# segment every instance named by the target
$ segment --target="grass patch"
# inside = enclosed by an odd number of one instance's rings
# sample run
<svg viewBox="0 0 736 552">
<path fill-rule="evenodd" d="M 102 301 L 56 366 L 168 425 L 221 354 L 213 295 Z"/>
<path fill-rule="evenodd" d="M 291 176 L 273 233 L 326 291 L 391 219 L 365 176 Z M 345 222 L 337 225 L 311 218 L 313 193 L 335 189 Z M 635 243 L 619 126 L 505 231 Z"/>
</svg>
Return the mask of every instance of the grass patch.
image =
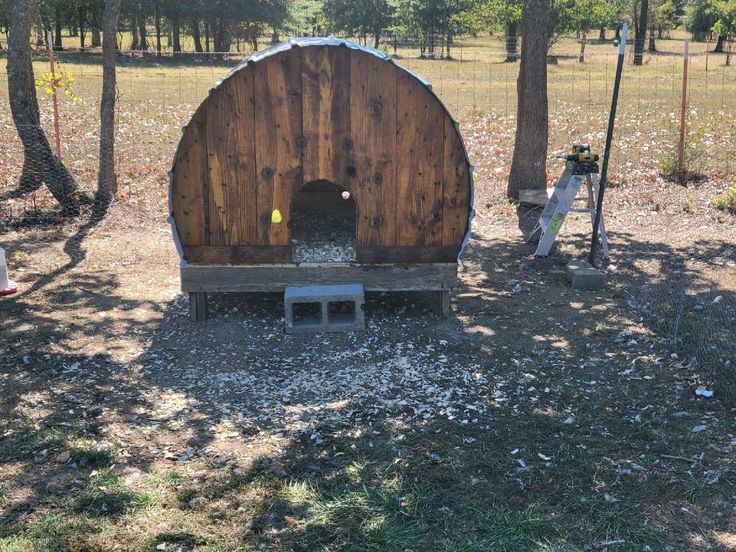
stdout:
<svg viewBox="0 0 736 552">
<path fill-rule="evenodd" d="M 51 458 L 64 453 L 68 453 L 68 457 L 64 462 L 73 463 L 80 467 L 99 467 L 109 465 L 114 460 L 114 451 L 112 447 L 101 444 L 89 438 L 82 436 L 78 431 L 66 429 L 52 428 L 38 430 L 20 430 L 0 440 L 0 462 L 10 462 L 27 461 L 40 456 Z"/>
<path fill-rule="evenodd" d="M 124 485 L 122 479 L 108 470 L 105 470 L 90 479 L 85 489 L 71 501 L 70 508 L 73 512 L 86 514 L 92 517 L 111 517 L 120 516 L 133 510 L 151 507 L 155 502 L 154 496 L 148 493 L 138 492 L 133 492 Z"/>
<path fill-rule="evenodd" d="M 513 511 L 503 507 L 493 506 L 482 510 L 470 508 L 469 513 L 473 514 L 467 521 L 471 521 L 468 530 L 459 535 L 453 536 L 443 542 L 440 549 L 447 552 L 480 552 L 490 550 L 496 550 L 503 552 L 552 550 L 546 541 L 557 533 L 558 527 L 552 516 L 533 506 L 520 511 Z"/>
<path fill-rule="evenodd" d="M 8 436 L 3 437 L 0 441 L 0 462 L 11 462 L 29 460 L 44 450 L 49 452 L 60 451 L 65 448 L 69 440 L 77 435 L 73 432 L 56 428 L 50 428 L 41 430 L 21 429 Z"/>
<path fill-rule="evenodd" d="M 56 552 L 90 552 L 100 550 L 97 546 L 92 544 L 90 537 L 100 533 L 101 527 L 92 521 L 82 517 L 70 517 L 63 514 L 54 514 L 44 516 L 20 530 L 15 534 L 7 536 L 0 536 L 0 552 L 26 552 L 33 551 Z"/>
<path fill-rule="evenodd" d="M 713 202 L 714 208 L 736 215 L 736 183 L 730 189 L 726 191 L 720 196 L 716 198 Z"/>
<path fill-rule="evenodd" d="M 583 516 L 590 526 L 593 538 L 597 540 L 614 540 L 621 539 L 625 540 L 628 546 L 638 545 L 642 546 L 647 545 L 651 546 L 662 542 L 663 538 L 661 530 L 653 524 L 640 504 L 635 503 L 629 500 L 618 500 L 612 495 L 596 495 L 590 496 L 582 496 L 577 499 L 577 513 Z"/>
<path fill-rule="evenodd" d="M 70 455 L 70 461 L 81 467 L 98 467 L 110 465 L 114 458 L 114 452 L 111 446 L 101 445 L 90 439 L 83 438 L 74 440 L 67 444 L 67 449 Z"/>
</svg>

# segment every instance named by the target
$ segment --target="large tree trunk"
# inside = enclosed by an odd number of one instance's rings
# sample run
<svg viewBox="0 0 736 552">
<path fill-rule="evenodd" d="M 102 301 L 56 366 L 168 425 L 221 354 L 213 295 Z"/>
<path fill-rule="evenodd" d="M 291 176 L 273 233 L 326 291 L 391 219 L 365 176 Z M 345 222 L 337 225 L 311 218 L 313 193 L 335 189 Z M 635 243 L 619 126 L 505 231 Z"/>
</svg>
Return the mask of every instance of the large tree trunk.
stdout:
<svg viewBox="0 0 736 552">
<path fill-rule="evenodd" d="M 146 15 L 142 4 L 139 8 L 138 20 L 139 32 L 140 48 L 143 52 L 148 50 L 148 45 L 146 35 Z"/>
<path fill-rule="evenodd" d="M 159 0 L 154 0 L 154 21 L 156 37 L 156 51 L 158 56 L 160 56 L 162 51 L 161 40 L 161 18 L 159 4 Z"/>
<path fill-rule="evenodd" d="M 507 24 L 505 42 L 506 58 L 505 62 L 516 62 L 518 59 L 517 51 L 518 33 L 518 24 L 515 22 Z"/>
<path fill-rule="evenodd" d="M 24 162 L 19 191 L 30 191 L 45 183 L 66 215 L 75 215 L 79 213 L 80 194 L 76 182 L 61 162 L 52 151 L 40 123 L 40 115 L 37 101 L 30 49 L 31 25 L 31 0 L 15 0 L 11 4 L 11 26 L 7 62 L 9 101 L 14 122 L 19 136 L 24 146 Z"/>
<path fill-rule="evenodd" d="M 139 50 L 138 26 L 135 14 L 132 14 L 130 18 L 131 32 L 132 35 L 131 50 Z"/>
<path fill-rule="evenodd" d="M 54 45 L 54 50 L 63 50 L 62 37 L 62 29 L 61 10 L 61 6 L 57 3 L 55 11 L 55 22 Z"/>
<path fill-rule="evenodd" d="M 550 28 L 549 0 L 524 0 L 522 16 L 522 38 L 521 61 L 517 83 L 518 104 L 515 143 L 507 190 L 507 196 L 511 199 L 518 199 L 520 189 L 546 189 L 546 162 L 548 142 L 547 56 Z"/>
<path fill-rule="evenodd" d="M 99 167 L 97 199 L 105 205 L 109 204 L 117 191 L 117 183 L 114 162 L 114 150 L 116 71 L 116 37 L 121 0 L 106 0 L 104 17 L 103 70 L 103 85 L 100 106 L 100 136 Z"/>
<path fill-rule="evenodd" d="M 191 23 L 192 35 L 196 53 L 202 53 L 203 49 L 201 40 L 200 21 L 199 17 L 196 15 L 191 16 Z"/>
<path fill-rule="evenodd" d="M 85 26 L 86 22 L 86 14 L 84 9 L 80 3 L 78 10 L 78 25 L 80 42 L 80 46 L 82 49 L 85 47 L 86 35 L 86 30 Z"/>
<path fill-rule="evenodd" d="M 648 49 L 649 52 L 656 52 L 656 28 L 653 21 L 650 24 L 649 34 Z"/>
<path fill-rule="evenodd" d="M 180 30 L 180 22 L 179 15 L 177 14 L 171 18 L 171 22 L 173 39 L 173 51 L 175 54 L 181 53 Z"/>
<path fill-rule="evenodd" d="M 585 54 L 586 40 L 587 34 L 583 31 L 582 36 L 582 37 L 580 41 L 580 45 L 579 60 L 578 58 L 579 63 L 584 63 L 585 61 Z"/>
<path fill-rule="evenodd" d="M 641 0 L 641 5 L 640 14 L 637 23 L 634 50 L 634 57 L 633 61 L 635 65 L 642 65 L 643 61 L 643 57 L 644 45 L 646 37 L 648 13 L 648 7 L 649 3 L 648 0 Z"/>
<path fill-rule="evenodd" d="M 717 38 L 717 43 L 714 50 L 714 53 L 723 53 L 724 51 L 724 45 L 726 37 L 725 35 L 719 35 Z"/>
</svg>

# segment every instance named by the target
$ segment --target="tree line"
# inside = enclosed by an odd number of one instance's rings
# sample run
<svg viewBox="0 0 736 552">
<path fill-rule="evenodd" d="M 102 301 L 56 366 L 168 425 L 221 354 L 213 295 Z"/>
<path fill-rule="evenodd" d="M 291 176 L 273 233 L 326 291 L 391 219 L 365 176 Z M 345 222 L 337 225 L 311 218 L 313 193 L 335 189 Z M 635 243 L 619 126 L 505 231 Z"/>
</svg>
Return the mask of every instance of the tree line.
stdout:
<svg viewBox="0 0 736 552">
<path fill-rule="evenodd" d="M 377 48 L 383 40 L 399 41 L 411 38 L 423 57 L 451 57 L 453 41 L 460 35 L 495 34 L 505 41 L 508 62 L 517 60 L 523 0 L 122 0 L 119 31 L 129 33 L 126 46 L 133 50 L 164 52 L 227 52 L 244 48 L 259 49 L 259 40 L 279 41 L 283 35 L 323 35 L 332 33 L 352 36 Z M 611 31 L 615 32 L 616 22 L 626 18 L 633 26 L 636 54 L 656 50 L 656 41 L 675 28 L 684 28 L 697 40 L 714 39 L 716 52 L 722 52 L 727 41 L 736 35 L 736 0 L 551 0 L 549 4 L 550 31 L 547 40 L 550 46 L 562 36 L 573 35 L 581 39 L 581 50 L 588 38 L 606 39 Z M 105 0 L 32 0 L 32 14 L 39 46 L 48 32 L 52 33 L 55 47 L 100 47 Z M 8 34 L 11 0 L 0 0 L 0 32 Z"/>
</svg>

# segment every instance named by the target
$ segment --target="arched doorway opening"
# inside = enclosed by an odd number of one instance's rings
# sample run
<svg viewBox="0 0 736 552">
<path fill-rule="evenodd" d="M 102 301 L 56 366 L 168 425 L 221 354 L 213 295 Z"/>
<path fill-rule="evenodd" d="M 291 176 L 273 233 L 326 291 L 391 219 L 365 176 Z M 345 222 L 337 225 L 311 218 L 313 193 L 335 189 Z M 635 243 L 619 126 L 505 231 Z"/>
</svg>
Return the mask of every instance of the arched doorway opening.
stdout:
<svg viewBox="0 0 736 552">
<path fill-rule="evenodd" d="M 357 206 L 351 194 L 343 187 L 330 181 L 321 180 L 308 183 L 293 198 L 289 223 L 291 239 L 291 260 L 295 263 L 347 263 L 356 262 Z"/>
</svg>

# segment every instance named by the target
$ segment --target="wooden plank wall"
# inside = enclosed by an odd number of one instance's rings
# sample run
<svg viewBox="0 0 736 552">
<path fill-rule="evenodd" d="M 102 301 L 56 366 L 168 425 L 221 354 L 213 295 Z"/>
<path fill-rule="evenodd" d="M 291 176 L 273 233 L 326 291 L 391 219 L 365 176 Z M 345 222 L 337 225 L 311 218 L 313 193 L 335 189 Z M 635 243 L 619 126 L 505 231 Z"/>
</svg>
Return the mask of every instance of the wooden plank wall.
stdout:
<svg viewBox="0 0 736 552">
<path fill-rule="evenodd" d="M 361 51 L 337 46 L 313 46 L 291 49 L 251 64 L 222 83 L 199 108 L 185 131 L 175 161 L 173 185 L 173 213 L 187 260 L 197 263 L 253 263 L 288 262 L 290 255 L 289 219 L 292 199 L 302 185 L 315 180 L 329 180 L 350 190 L 358 206 L 357 243 L 359 262 L 423 262 L 452 261 L 466 232 L 470 197 L 468 167 L 457 129 L 433 94 L 418 80 L 391 63 Z M 273 209 L 278 209 L 284 219 L 280 224 L 272 223 Z"/>
</svg>

